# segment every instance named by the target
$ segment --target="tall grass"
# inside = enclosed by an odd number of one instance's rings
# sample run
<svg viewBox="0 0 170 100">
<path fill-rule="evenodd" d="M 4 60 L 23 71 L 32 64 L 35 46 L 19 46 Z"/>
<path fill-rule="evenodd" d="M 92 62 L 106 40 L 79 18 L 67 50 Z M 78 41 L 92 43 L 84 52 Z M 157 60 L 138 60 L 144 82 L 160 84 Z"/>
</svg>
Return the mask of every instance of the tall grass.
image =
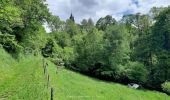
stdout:
<svg viewBox="0 0 170 100">
<path fill-rule="evenodd" d="M 1 53 L 0 54 L 0 99 L 15 100 L 47 100 L 48 96 L 48 90 L 47 90 L 45 77 L 43 72 L 42 63 L 41 57 L 36 57 L 32 56 L 26 57 L 22 57 L 19 62 L 15 61 L 11 56 L 1 49 L 0 48 Z"/>
</svg>

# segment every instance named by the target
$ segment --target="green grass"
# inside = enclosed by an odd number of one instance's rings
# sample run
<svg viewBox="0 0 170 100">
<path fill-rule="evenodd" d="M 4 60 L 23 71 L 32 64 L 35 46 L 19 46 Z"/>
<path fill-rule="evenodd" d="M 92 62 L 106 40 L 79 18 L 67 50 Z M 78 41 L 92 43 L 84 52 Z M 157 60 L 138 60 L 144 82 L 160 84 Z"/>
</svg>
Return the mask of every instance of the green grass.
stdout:
<svg viewBox="0 0 170 100">
<path fill-rule="evenodd" d="M 131 89 L 126 86 L 118 84 L 111 82 L 106 82 L 98 80 L 82 75 L 65 69 L 58 71 L 57 75 L 54 70 L 56 70 L 55 66 L 53 64 L 53 68 L 52 65 L 49 69 L 50 74 L 51 78 L 51 86 L 55 88 L 55 100 L 170 100 L 170 97 L 163 93 L 162 93 L 155 91 L 143 90 L 139 90 Z"/>
<path fill-rule="evenodd" d="M 47 91 L 48 91 L 45 85 L 46 85 L 46 81 L 43 72 L 42 65 L 42 61 L 40 57 L 37 57 L 35 58 L 32 56 L 21 59 L 22 60 L 18 62 L 14 60 L 11 56 L 6 53 L 1 49 L 0 50 L 0 100 L 47 100 L 48 96 Z"/>
<path fill-rule="evenodd" d="M 50 85 L 48 89 L 47 86 L 47 81 L 45 76 L 43 72 L 42 63 L 42 58 L 40 57 L 36 57 L 32 56 L 28 57 L 24 57 L 18 62 L 14 60 L 11 56 L 0 49 L 0 100 L 50 100 L 50 87 L 54 88 L 54 100 L 170 100 L 170 97 L 163 93 L 158 92 L 154 91 L 144 90 L 139 90 L 131 89 L 126 86 L 114 83 L 101 81 L 64 69 L 60 70 L 57 70 L 58 73 L 56 73 L 56 66 L 52 63 L 48 61 L 49 66 L 48 67 L 48 73 L 50 77 Z"/>
</svg>

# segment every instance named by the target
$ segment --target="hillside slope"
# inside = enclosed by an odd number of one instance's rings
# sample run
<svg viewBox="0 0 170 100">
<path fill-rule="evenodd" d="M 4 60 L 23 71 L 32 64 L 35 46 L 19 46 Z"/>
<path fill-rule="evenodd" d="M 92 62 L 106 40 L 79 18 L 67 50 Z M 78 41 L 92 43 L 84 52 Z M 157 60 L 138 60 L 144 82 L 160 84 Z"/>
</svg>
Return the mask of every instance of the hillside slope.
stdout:
<svg viewBox="0 0 170 100">
<path fill-rule="evenodd" d="M 42 64 L 40 57 L 29 57 L 25 58 L 18 62 L 16 61 L 9 55 L 1 49 L 0 50 L 0 100 L 47 100 L 48 96 L 47 91 L 48 91 L 45 85 L 46 83 L 43 71 Z"/>
<path fill-rule="evenodd" d="M 52 63 L 48 61 L 48 65 L 47 69 L 50 83 L 49 82 L 49 86 L 47 89 L 47 80 L 44 74 L 43 69 L 43 65 L 42 58 L 33 56 L 27 57 L 23 59 L 18 62 L 16 61 L 9 55 L 1 49 L 0 50 L 0 100 L 50 100 L 50 89 L 53 88 L 54 90 L 54 100 L 170 100 L 170 97 L 165 94 L 154 91 L 142 90 L 137 90 L 131 89 L 126 86 L 114 83 L 97 80 L 65 69 L 60 69 L 56 70 L 56 66 Z"/>
<path fill-rule="evenodd" d="M 50 74 L 52 77 L 51 84 L 55 89 L 55 96 L 54 94 L 55 100 L 170 100 L 170 97 L 165 94 L 155 91 L 143 90 L 139 90 L 131 89 L 126 86 L 110 82 L 106 82 L 99 80 L 94 79 L 71 71 L 65 69 L 61 70 L 59 70 L 57 74 L 54 72 L 55 68 L 54 67 L 50 67 L 49 70 L 51 72 Z"/>
</svg>

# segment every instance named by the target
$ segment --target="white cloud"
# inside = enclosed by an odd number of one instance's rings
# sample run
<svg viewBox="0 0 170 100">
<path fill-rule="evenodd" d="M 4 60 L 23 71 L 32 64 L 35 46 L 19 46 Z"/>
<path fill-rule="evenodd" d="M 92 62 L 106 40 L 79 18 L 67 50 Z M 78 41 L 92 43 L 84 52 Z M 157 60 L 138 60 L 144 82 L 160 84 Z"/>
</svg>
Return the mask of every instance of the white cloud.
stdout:
<svg viewBox="0 0 170 100">
<path fill-rule="evenodd" d="M 139 13 L 137 12 L 144 13 L 148 13 L 150 9 L 151 8 L 155 6 L 157 7 L 166 6 L 170 5 L 170 0 L 47 0 L 48 6 L 51 12 L 55 15 L 59 16 L 62 20 L 65 20 L 70 17 L 71 11 L 75 17 L 76 22 L 80 23 L 82 19 L 86 18 L 86 19 L 91 17 L 95 22 L 101 17 L 103 17 L 107 15 L 112 15 L 115 19 L 120 20 L 123 15 L 123 14 L 128 13 Z"/>
</svg>

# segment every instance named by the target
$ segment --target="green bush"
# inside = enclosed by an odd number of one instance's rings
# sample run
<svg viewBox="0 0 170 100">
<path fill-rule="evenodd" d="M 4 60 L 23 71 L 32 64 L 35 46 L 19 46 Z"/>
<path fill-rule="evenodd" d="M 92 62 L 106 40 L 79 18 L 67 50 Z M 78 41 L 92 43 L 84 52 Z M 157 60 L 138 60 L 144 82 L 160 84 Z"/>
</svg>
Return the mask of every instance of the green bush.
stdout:
<svg viewBox="0 0 170 100">
<path fill-rule="evenodd" d="M 169 95 L 170 93 L 170 82 L 167 81 L 163 83 L 162 86 L 163 91 L 168 93 Z"/>
<path fill-rule="evenodd" d="M 148 73 L 146 68 L 142 63 L 138 62 L 129 62 L 126 67 L 125 70 L 126 76 L 132 81 L 142 83 L 146 82 L 147 78 L 147 75 Z"/>
</svg>

